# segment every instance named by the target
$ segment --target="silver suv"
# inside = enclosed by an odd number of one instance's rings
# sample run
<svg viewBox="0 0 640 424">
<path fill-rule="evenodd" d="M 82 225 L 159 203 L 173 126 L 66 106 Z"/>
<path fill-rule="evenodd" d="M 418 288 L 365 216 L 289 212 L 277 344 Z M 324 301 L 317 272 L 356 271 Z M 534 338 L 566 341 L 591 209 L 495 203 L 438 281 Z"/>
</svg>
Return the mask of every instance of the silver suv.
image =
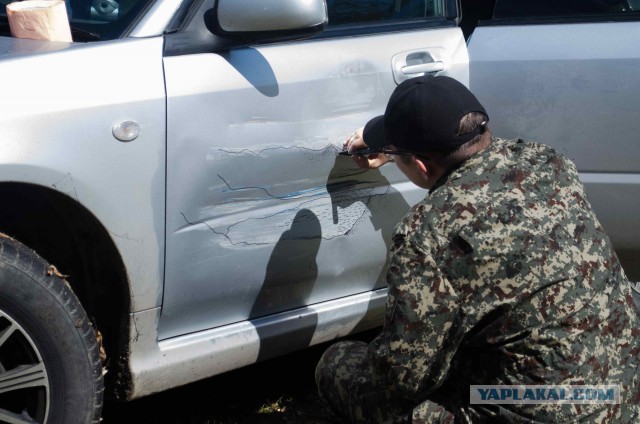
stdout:
<svg viewBox="0 0 640 424">
<path fill-rule="evenodd" d="M 73 44 L 10 38 L 3 9 L 0 5 L 1 142 L 0 146 L 0 242 L 0 421 L 12 423 L 66 423 L 99 422 L 103 396 L 129 400 L 379 325 L 385 302 L 385 257 L 393 226 L 414 202 L 426 195 L 405 182 L 393 167 L 364 172 L 337 153 L 348 134 L 382 111 L 394 86 L 405 79 L 424 74 L 449 75 L 469 85 L 487 107 L 496 136 L 521 137 L 553 145 L 578 163 L 592 202 L 633 280 L 640 280 L 640 222 L 636 216 L 640 206 L 640 79 L 636 78 L 640 60 L 640 0 L 524 1 L 509 0 L 462 2 L 463 21 L 457 0 L 242 0 L 68 0 Z"/>
</svg>

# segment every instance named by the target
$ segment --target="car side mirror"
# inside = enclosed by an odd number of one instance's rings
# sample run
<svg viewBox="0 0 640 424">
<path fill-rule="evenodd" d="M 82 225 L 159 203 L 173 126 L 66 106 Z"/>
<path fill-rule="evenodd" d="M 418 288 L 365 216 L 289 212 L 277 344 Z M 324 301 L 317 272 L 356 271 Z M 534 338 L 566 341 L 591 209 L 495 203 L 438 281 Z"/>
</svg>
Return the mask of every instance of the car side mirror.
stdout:
<svg viewBox="0 0 640 424">
<path fill-rule="evenodd" d="M 288 40 L 308 37 L 322 31 L 325 27 L 328 20 L 326 2 L 325 0 L 217 0 L 213 9 L 208 12 L 205 18 L 208 30 L 218 36 L 237 41 L 243 41 L 248 44 Z"/>
</svg>

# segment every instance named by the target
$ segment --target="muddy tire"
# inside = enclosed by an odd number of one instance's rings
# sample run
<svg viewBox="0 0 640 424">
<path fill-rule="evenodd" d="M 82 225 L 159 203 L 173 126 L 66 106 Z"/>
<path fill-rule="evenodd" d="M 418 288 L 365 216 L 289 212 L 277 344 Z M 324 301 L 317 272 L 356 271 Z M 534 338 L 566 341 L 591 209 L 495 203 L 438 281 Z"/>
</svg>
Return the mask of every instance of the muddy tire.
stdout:
<svg viewBox="0 0 640 424">
<path fill-rule="evenodd" d="M 77 298 L 69 286 L 43 259 L 20 243 L 0 235 L 0 422 L 17 423 L 39 423 L 56 424 L 99 423 L 102 406 L 103 382 L 99 352 L 94 330 Z"/>
</svg>

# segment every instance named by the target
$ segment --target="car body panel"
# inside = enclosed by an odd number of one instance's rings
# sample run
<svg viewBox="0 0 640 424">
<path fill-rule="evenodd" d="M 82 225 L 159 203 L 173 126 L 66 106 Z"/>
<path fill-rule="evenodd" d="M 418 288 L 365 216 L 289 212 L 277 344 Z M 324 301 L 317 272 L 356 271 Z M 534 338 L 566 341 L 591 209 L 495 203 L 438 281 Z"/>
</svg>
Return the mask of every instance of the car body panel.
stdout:
<svg viewBox="0 0 640 424">
<path fill-rule="evenodd" d="M 109 233 L 123 258 L 130 284 L 131 308 L 135 311 L 160 306 L 164 256 L 165 96 L 162 69 L 162 38 L 112 41 L 98 44 L 71 44 L 0 38 L 0 65 L 5 76 L 2 98 L 9 99 L 0 106 L 0 124 L 4 131 L 0 143 L 0 180 L 33 184 L 51 188 L 68 195 L 89 210 L 102 224 Z M 129 143 L 118 142 L 112 134 L 112 125 L 125 120 L 136 120 L 142 128 L 139 138 Z M 7 54 L 10 49 L 17 49 L 19 54 L 14 56 Z M 20 84 L 10 83 L 20 75 Z"/>
<path fill-rule="evenodd" d="M 640 63 L 640 53 L 636 41 L 640 35 L 640 25 L 636 22 L 607 22 L 597 23 L 492 25 L 478 26 L 469 41 L 470 71 L 470 87 L 487 109 L 494 135 L 507 138 L 517 137 L 551 145 L 576 163 L 586 187 L 589 198 L 603 226 L 621 255 L 625 269 L 632 278 L 640 279 L 640 265 L 637 260 L 640 250 L 637 236 L 640 232 L 640 222 L 634 216 L 640 208 L 640 184 L 636 184 L 640 170 L 640 145 L 637 141 L 640 133 L 640 121 L 637 117 L 640 110 L 640 80 L 636 76 Z M 625 182 L 621 184 L 615 175 Z"/>
<path fill-rule="evenodd" d="M 386 301 L 386 288 L 316 305 L 305 307 L 249 322 L 245 321 L 213 329 L 185 335 L 158 342 L 156 330 L 160 319 L 160 307 L 132 314 L 131 351 L 130 363 L 132 387 L 128 394 L 130 399 L 140 397 L 205 378 L 254 363 L 259 360 L 328 341 L 377 326 L 381 322 Z M 269 355 L 264 354 L 265 343 L 268 347 Z M 309 338 L 310 325 L 313 330 L 313 336 Z"/>
<path fill-rule="evenodd" d="M 405 183 L 395 166 L 365 172 L 356 168 L 348 158 L 336 156 L 347 136 L 373 116 L 381 114 L 395 85 L 391 58 L 404 51 L 425 50 L 445 65 L 445 73 L 466 82 L 468 77 L 466 48 L 460 28 L 449 27 L 366 36 L 287 43 L 215 53 L 192 54 L 168 57 L 164 60 L 168 98 L 167 247 L 165 295 L 159 329 L 161 339 L 243 321 L 361 293 L 384 286 L 386 253 L 392 229 L 412 204 L 427 194 Z"/>
</svg>

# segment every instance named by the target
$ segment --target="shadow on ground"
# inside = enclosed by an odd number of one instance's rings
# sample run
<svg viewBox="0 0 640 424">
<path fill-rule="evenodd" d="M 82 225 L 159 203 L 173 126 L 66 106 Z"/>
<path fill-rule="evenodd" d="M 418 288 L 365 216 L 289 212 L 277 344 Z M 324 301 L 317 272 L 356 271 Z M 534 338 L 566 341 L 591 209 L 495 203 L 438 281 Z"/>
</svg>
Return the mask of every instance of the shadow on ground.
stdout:
<svg viewBox="0 0 640 424">
<path fill-rule="evenodd" d="M 108 424 L 133 423 L 174 424 L 215 424 L 266 423 L 334 424 L 338 422 L 318 399 L 314 378 L 315 365 L 330 343 L 313 347 L 291 354 L 236 370 L 182 387 L 126 403 L 106 402 L 103 412 L 103 423 Z M 375 336 L 377 330 L 363 333 L 350 338 L 368 341 Z"/>
</svg>

